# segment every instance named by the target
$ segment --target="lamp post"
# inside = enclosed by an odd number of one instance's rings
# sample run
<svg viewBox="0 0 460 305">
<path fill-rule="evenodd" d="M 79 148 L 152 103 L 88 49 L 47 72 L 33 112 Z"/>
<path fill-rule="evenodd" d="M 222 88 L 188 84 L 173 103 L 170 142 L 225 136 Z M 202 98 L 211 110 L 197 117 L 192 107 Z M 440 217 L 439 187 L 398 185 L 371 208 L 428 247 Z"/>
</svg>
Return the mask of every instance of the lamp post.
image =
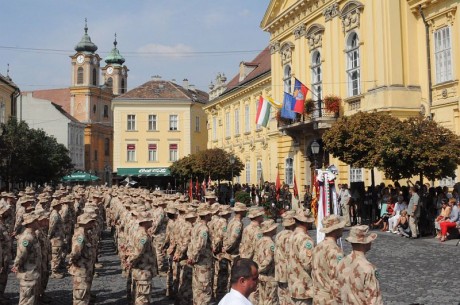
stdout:
<svg viewBox="0 0 460 305">
<path fill-rule="evenodd" d="M 231 164 L 231 197 L 230 204 L 232 205 L 234 201 L 234 197 L 233 184 L 233 168 L 235 161 L 235 157 L 232 155 L 230 155 L 229 160 L 230 166 Z"/>
<path fill-rule="evenodd" d="M 318 166 L 317 161 L 317 157 L 319 153 L 320 149 L 320 144 L 315 140 L 314 140 L 311 145 L 311 150 L 314 160 L 314 169 L 316 170 Z"/>
</svg>

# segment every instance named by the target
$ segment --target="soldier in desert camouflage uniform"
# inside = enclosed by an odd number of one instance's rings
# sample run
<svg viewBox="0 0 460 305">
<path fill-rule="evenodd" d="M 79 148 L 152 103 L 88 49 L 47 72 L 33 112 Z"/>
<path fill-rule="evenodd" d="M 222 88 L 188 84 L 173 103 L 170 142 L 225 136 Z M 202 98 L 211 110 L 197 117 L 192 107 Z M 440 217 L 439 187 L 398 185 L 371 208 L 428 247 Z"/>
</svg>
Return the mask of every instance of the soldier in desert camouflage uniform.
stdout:
<svg viewBox="0 0 460 305">
<path fill-rule="evenodd" d="M 288 287 L 287 271 L 288 265 L 289 250 L 291 246 L 289 242 L 290 237 L 294 228 L 295 224 L 293 217 L 295 213 L 294 211 L 286 211 L 282 216 L 283 219 L 282 222 L 284 229 L 278 233 L 275 239 L 275 254 L 274 258 L 275 262 L 275 278 L 278 283 L 278 290 L 277 288 L 279 303 L 281 305 L 291 305 L 292 303 Z"/>
<path fill-rule="evenodd" d="M 274 258 L 275 244 L 272 238 L 275 236 L 278 225 L 274 220 L 270 219 L 262 222 L 260 230 L 263 235 L 257 242 L 255 249 L 254 261 L 258 264 L 259 280 L 258 288 L 259 296 L 258 305 L 278 305 L 277 287 L 277 283 L 275 279 L 275 265 Z"/>
<path fill-rule="evenodd" d="M 50 217 L 49 229 L 48 233 L 48 237 L 50 241 L 52 249 L 51 256 L 51 278 L 62 278 L 63 274 L 58 271 L 63 261 L 62 251 L 64 244 L 64 232 L 62 219 L 58 211 L 61 209 L 61 200 L 54 200 L 51 205 L 52 211 Z"/>
<path fill-rule="evenodd" d="M 152 234 L 152 239 L 157 258 L 158 270 L 160 272 L 165 272 L 165 256 L 162 248 L 164 244 L 167 224 L 168 224 L 168 218 L 164 209 L 168 203 L 164 200 L 160 199 L 160 200 L 155 201 L 156 208 L 153 213 L 152 219 L 153 219 L 151 230 Z"/>
<path fill-rule="evenodd" d="M 256 207 L 250 209 L 247 216 L 251 220 L 250 224 L 245 227 L 242 234 L 242 238 L 241 243 L 239 248 L 240 258 L 247 258 L 252 259 L 254 255 L 255 247 L 257 240 L 261 238 L 262 234 L 260 232 L 260 225 L 263 221 L 264 212 L 263 208 Z"/>
<path fill-rule="evenodd" d="M 32 213 L 24 216 L 22 224 L 25 230 L 18 236 L 17 240 L 18 244 L 16 257 L 13 265 L 12 272 L 15 273 L 19 281 L 19 305 L 34 305 L 38 303 L 37 296 L 41 267 L 41 251 L 39 241 L 35 232 L 39 228 L 38 221 L 38 217 Z"/>
<path fill-rule="evenodd" d="M 0 250 L 2 254 L 0 262 L 0 304 L 8 300 L 4 294 L 6 288 L 8 276 L 8 270 L 11 259 L 12 247 L 12 243 L 10 233 L 5 223 L 5 219 L 9 213 L 11 215 L 11 207 L 5 204 L 0 207 L 0 245 L 1 249 Z"/>
<path fill-rule="evenodd" d="M 38 293 L 41 303 L 51 303 L 51 298 L 46 295 L 45 292 L 50 274 L 49 273 L 50 269 L 49 264 L 50 260 L 51 248 L 50 242 L 47 235 L 49 226 L 49 212 L 43 210 L 38 212 L 34 211 L 37 215 L 39 224 L 39 229 L 36 230 L 36 234 L 38 238 L 41 250 L 41 270 L 39 288 Z"/>
<path fill-rule="evenodd" d="M 330 215 L 322 218 L 322 228 L 320 231 L 326 234 L 325 239 L 316 246 L 313 251 L 312 262 L 312 276 L 314 291 L 313 304 L 322 305 L 334 304 L 334 298 L 332 290 L 335 289 L 333 276 L 336 267 L 343 257 L 343 252 L 341 248 L 337 246 L 337 240 L 342 236 L 343 228 L 345 225 L 345 221 L 340 216 L 334 215 Z"/>
<path fill-rule="evenodd" d="M 174 291 L 173 272 L 173 266 L 172 261 L 169 254 L 167 256 L 167 248 L 171 245 L 172 241 L 172 236 L 174 228 L 176 221 L 177 209 L 171 205 L 166 208 L 165 211 L 168 217 L 168 221 L 166 229 L 165 236 L 164 244 L 162 248 L 162 253 L 166 253 L 167 259 L 167 263 L 166 286 L 166 296 L 171 297 L 175 295 L 176 291 Z"/>
<path fill-rule="evenodd" d="M 197 212 L 199 219 L 194 226 L 191 233 L 192 238 L 187 253 L 188 258 L 187 263 L 193 266 L 193 276 L 192 280 L 193 302 L 194 305 L 205 305 L 210 304 L 212 293 L 212 280 L 211 282 L 212 274 L 212 258 L 211 243 L 209 237 L 209 232 L 207 224 L 211 218 L 211 212 L 205 205 L 204 207 L 199 208 Z"/>
<path fill-rule="evenodd" d="M 291 246 L 289 251 L 288 266 L 288 283 L 290 295 L 294 305 L 312 304 L 313 292 L 313 283 L 311 277 L 311 263 L 314 244 L 313 239 L 307 234 L 309 225 L 314 222 L 314 218 L 309 210 L 304 211 L 299 209 L 293 217 L 295 219 L 296 225 L 295 229 L 290 237 L 289 242 Z"/>
<path fill-rule="evenodd" d="M 21 234 L 23 229 L 23 219 L 24 215 L 26 212 L 26 210 L 32 207 L 35 201 L 35 197 L 28 195 L 26 195 L 20 198 L 20 205 L 21 206 L 17 207 L 15 218 L 15 222 L 13 231 L 13 235 L 15 236 Z"/>
<path fill-rule="evenodd" d="M 361 225 L 352 227 L 349 236 L 345 239 L 352 244 L 353 251 L 339 262 L 335 269 L 334 276 L 336 283 L 333 287 L 337 287 L 333 291 L 338 304 L 349 305 L 368 304 L 379 305 L 383 304 L 378 277 L 378 272 L 375 266 L 366 259 L 365 255 L 371 248 L 372 241 L 376 239 L 377 233 L 368 233 L 369 227 Z"/>
</svg>

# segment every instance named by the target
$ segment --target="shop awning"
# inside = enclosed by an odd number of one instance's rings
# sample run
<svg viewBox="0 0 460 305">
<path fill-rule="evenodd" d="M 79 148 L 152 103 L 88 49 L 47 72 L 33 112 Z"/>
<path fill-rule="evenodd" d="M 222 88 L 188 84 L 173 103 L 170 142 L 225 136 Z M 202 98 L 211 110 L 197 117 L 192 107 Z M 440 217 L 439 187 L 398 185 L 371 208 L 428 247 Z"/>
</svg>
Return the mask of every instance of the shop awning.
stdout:
<svg viewBox="0 0 460 305">
<path fill-rule="evenodd" d="M 63 176 L 62 181 L 67 182 L 81 182 L 98 181 L 100 178 L 94 175 L 90 174 L 86 172 L 80 171 L 78 171 L 64 177 Z"/>
<path fill-rule="evenodd" d="M 118 168 L 117 175 L 120 176 L 129 176 L 148 177 L 161 177 L 170 176 L 170 172 L 169 168 L 165 167 L 158 167 L 156 168 Z"/>
</svg>

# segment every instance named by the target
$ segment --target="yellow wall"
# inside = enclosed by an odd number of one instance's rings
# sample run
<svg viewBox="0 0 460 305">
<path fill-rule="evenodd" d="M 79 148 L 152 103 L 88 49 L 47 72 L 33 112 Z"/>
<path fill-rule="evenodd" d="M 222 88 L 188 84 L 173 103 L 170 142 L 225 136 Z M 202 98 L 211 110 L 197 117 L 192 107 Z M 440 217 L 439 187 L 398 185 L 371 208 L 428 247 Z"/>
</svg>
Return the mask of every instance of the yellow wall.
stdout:
<svg viewBox="0 0 460 305">
<path fill-rule="evenodd" d="M 0 82 L 0 107 L 4 107 L 4 115 L 2 119 L 1 117 L 0 120 L 2 120 L 6 123 L 8 121 L 12 114 L 12 105 L 11 103 L 12 95 L 15 91 L 17 89 L 3 82 Z M 1 116 L 3 113 L 0 113 Z"/>
</svg>

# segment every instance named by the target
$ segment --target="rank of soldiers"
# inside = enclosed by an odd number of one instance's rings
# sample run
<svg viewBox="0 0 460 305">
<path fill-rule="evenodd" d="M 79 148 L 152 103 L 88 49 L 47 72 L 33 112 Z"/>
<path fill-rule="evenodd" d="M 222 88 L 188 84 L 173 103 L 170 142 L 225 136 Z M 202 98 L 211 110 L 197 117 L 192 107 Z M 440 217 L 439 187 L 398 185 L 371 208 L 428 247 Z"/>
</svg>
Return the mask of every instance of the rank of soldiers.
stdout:
<svg viewBox="0 0 460 305">
<path fill-rule="evenodd" d="M 367 226 L 353 227 L 347 240 L 352 244 L 353 252 L 345 258 L 336 241 L 341 237 L 345 223 L 339 216 L 331 215 L 322 220 L 322 231 L 327 237 L 316 246 L 307 232 L 314 220 L 309 210 L 287 211 L 282 218 L 282 231 L 274 220 L 264 220 L 265 211 L 260 207 L 249 207 L 237 201 L 233 207 L 215 203 L 216 197 L 210 193 L 206 194 L 206 203 L 190 202 L 182 195 L 166 195 L 159 191 L 121 187 L 75 187 L 60 187 L 54 191 L 48 186 L 39 192 L 29 187 L 17 197 L 11 193 L 2 193 L 0 201 L 0 304 L 9 304 L 4 294 L 9 267 L 14 254 L 13 245 L 17 248 L 12 269 L 19 281 L 20 304 L 50 303 L 51 299 L 45 294 L 48 277 L 59 279 L 67 272 L 73 277 L 73 304 L 89 304 L 95 300 L 95 295 L 91 294 L 91 286 L 98 262 L 98 246 L 105 224 L 110 228 L 121 263 L 122 275 L 126 280 L 128 303 L 138 305 L 151 303 L 152 279 L 157 276 L 166 277 L 166 295 L 177 304 L 209 304 L 222 298 L 230 289 L 229 279 L 233 261 L 237 258 L 253 259 L 258 264 L 259 280 L 258 288 L 249 298 L 252 304 L 382 304 L 376 268 L 364 257 L 376 235 L 368 233 Z M 249 217 L 250 224 L 243 226 L 243 217 Z"/>
</svg>

